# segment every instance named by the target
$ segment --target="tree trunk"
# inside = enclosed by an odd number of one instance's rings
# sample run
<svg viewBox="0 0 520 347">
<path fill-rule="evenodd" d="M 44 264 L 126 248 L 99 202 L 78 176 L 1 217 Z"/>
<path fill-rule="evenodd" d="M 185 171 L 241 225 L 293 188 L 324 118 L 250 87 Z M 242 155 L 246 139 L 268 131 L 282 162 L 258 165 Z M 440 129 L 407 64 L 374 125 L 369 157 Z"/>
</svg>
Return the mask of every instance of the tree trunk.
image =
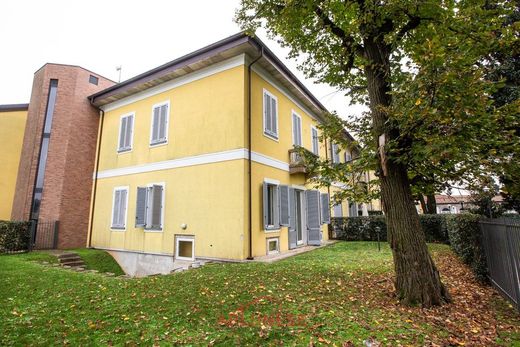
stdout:
<svg viewBox="0 0 520 347">
<path fill-rule="evenodd" d="M 409 305 L 421 305 L 425 307 L 444 304 L 450 300 L 449 294 L 441 282 L 438 271 L 428 252 L 424 234 L 421 227 L 413 199 L 406 168 L 403 164 L 395 162 L 390 156 L 387 160 L 379 160 L 381 191 L 381 195 L 386 216 L 389 243 L 392 250 L 396 275 L 395 286 L 398 297 L 402 303 Z M 367 60 L 364 72 L 366 76 L 373 124 L 374 137 L 377 144 L 379 143 L 379 135 L 384 134 L 387 142 L 398 138 L 399 132 L 388 120 L 388 108 L 391 104 L 390 65 L 390 47 L 384 43 L 382 34 L 364 39 L 364 53 Z"/>
<path fill-rule="evenodd" d="M 427 206 L 428 214 L 437 214 L 437 207 L 435 198 L 435 194 L 428 194 L 427 197 Z"/>
</svg>

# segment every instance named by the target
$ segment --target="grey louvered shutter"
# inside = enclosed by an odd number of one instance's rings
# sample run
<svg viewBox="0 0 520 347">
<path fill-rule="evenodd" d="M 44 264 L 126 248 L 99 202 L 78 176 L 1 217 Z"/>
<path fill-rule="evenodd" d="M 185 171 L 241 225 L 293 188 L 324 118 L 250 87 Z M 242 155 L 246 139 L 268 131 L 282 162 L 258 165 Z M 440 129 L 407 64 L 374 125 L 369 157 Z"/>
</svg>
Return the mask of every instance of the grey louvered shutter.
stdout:
<svg viewBox="0 0 520 347">
<path fill-rule="evenodd" d="M 276 99 L 272 98 L 271 99 L 271 103 L 272 109 L 271 107 L 272 126 L 272 131 L 274 135 L 277 135 L 277 104 Z"/>
<path fill-rule="evenodd" d="M 269 210 L 268 197 L 268 185 L 265 181 L 262 187 L 263 207 L 263 218 L 264 230 L 266 230 L 269 228 L 268 225 L 268 217 L 269 213 L 268 208 Z"/>
<path fill-rule="evenodd" d="M 120 131 L 119 140 L 119 150 L 124 149 L 125 145 L 125 140 L 127 125 L 127 117 L 125 117 L 121 119 Z"/>
<path fill-rule="evenodd" d="M 289 245 L 289 249 L 293 249 L 297 247 L 297 218 L 296 197 L 296 193 L 294 188 L 289 188 L 289 226 L 288 231 Z"/>
<path fill-rule="evenodd" d="M 319 191 L 315 190 L 307 190 L 305 193 L 306 200 L 307 218 L 308 244 L 311 245 L 320 245 L 320 210 L 319 205 L 320 195 Z"/>
<path fill-rule="evenodd" d="M 147 192 L 147 188 L 145 187 L 138 187 L 137 190 L 136 210 L 135 225 L 137 227 L 144 227 L 146 224 L 146 212 Z"/>
<path fill-rule="evenodd" d="M 326 224 L 330 223 L 330 207 L 329 194 L 325 193 L 326 194 L 321 194 L 321 199 L 320 203 L 321 211 L 321 224 Z"/>
<path fill-rule="evenodd" d="M 124 148 L 127 149 L 131 148 L 132 129 L 133 127 L 133 116 L 130 116 L 126 117 L 126 122 L 125 137 Z"/>
<path fill-rule="evenodd" d="M 166 139 L 166 133 L 168 105 L 162 105 L 160 108 L 159 132 L 158 136 L 158 140 L 161 141 L 165 141 Z"/>
<path fill-rule="evenodd" d="M 152 190 L 152 198 L 151 225 L 152 229 L 162 229 L 162 220 L 163 198 L 163 187 L 159 185 L 153 185 Z"/>
<path fill-rule="evenodd" d="M 125 227 L 126 223 L 125 217 L 126 213 L 127 192 L 127 190 L 121 190 L 120 193 L 120 199 L 119 218 L 119 224 L 121 227 Z"/>
<path fill-rule="evenodd" d="M 121 192 L 120 190 L 116 190 L 114 194 L 113 212 L 112 221 L 112 226 L 115 227 L 119 226 L 120 207 L 121 197 Z"/>
<path fill-rule="evenodd" d="M 280 216 L 280 225 L 283 226 L 289 226 L 289 213 L 290 209 L 289 192 L 289 187 L 286 185 L 280 185 L 279 188 L 279 194 Z"/>
<path fill-rule="evenodd" d="M 265 131 L 270 132 L 271 130 L 271 116 L 270 99 L 268 94 L 266 93 L 264 93 L 264 115 Z"/>
<path fill-rule="evenodd" d="M 155 107 L 153 111 L 152 131 L 152 143 L 157 142 L 159 138 L 159 129 L 160 113 L 160 109 L 159 107 Z"/>
</svg>

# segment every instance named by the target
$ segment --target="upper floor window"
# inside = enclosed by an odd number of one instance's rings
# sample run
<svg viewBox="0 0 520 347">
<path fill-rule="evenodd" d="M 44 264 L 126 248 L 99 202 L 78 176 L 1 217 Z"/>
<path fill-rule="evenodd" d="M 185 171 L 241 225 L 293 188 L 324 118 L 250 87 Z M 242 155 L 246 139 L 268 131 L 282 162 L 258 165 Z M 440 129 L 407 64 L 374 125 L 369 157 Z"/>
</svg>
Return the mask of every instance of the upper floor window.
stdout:
<svg viewBox="0 0 520 347">
<path fill-rule="evenodd" d="M 347 150 L 346 152 L 345 150 L 345 162 L 347 163 L 351 161 L 352 159 L 351 153 Z"/>
<path fill-rule="evenodd" d="M 263 112 L 264 134 L 275 139 L 278 139 L 278 115 L 277 98 L 266 90 L 264 90 L 263 95 Z"/>
<path fill-rule="evenodd" d="M 151 135 L 150 144 L 153 145 L 167 143 L 168 131 L 169 106 L 169 102 L 165 102 L 153 106 L 152 117 Z"/>
<path fill-rule="evenodd" d="M 293 112 L 292 115 L 292 119 L 293 139 L 293 145 L 296 146 L 302 146 L 302 122 L 301 117 L 297 114 Z"/>
<path fill-rule="evenodd" d="M 128 191 L 128 187 L 117 187 L 114 189 L 113 200 L 112 218 L 111 229 L 125 229 L 126 225 L 127 213 Z"/>
<path fill-rule="evenodd" d="M 340 151 L 338 145 L 334 143 L 331 144 L 331 149 L 332 163 L 337 164 L 335 163 L 340 163 L 340 158 L 339 153 Z"/>
<path fill-rule="evenodd" d="M 96 85 L 98 85 L 99 78 L 95 76 L 91 75 L 89 77 L 89 83 Z"/>
<path fill-rule="evenodd" d="M 315 155 L 319 155 L 319 144 L 318 131 L 315 127 L 311 127 L 311 133 L 312 147 L 312 151 Z"/>
<path fill-rule="evenodd" d="M 132 149 L 133 127 L 134 123 L 134 115 L 132 112 L 131 114 L 123 115 L 120 120 L 119 138 L 118 147 L 118 152 L 128 151 Z"/>
</svg>

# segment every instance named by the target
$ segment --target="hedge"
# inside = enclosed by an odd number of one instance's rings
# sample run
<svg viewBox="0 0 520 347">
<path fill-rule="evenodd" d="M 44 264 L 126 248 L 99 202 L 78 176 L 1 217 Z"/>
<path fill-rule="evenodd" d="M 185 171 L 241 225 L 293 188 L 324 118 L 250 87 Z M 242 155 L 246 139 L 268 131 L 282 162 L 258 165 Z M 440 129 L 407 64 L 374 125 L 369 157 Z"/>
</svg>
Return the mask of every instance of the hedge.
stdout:
<svg viewBox="0 0 520 347">
<path fill-rule="evenodd" d="M 332 238 L 350 241 L 373 241 L 377 240 L 377 227 L 379 227 L 380 233 L 380 240 L 387 241 L 386 216 L 379 216 L 357 217 L 332 218 L 331 224 L 336 235 Z M 445 215 L 420 215 L 420 221 L 426 236 L 426 242 L 449 243 L 448 233 L 446 229 Z"/>
<path fill-rule="evenodd" d="M 461 214 L 457 215 L 447 215 L 446 221 L 451 247 L 456 254 L 460 257 L 463 262 L 469 266 L 480 281 L 487 281 L 488 270 L 482 240 L 482 235 L 479 223 L 483 216 L 472 214 Z"/>
<path fill-rule="evenodd" d="M 30 222 L 6 221 L 0 221 L 0 253 L 18 252 L 28 250 L 29 246 L 30 238 Z"/>
<path fill-rule="evenodd" d="M 481 234 L 479 223 L 482 216 L 471 214 L 459 214 L 455 215 L 442 214 L 438 215 L 420 215 L 419 217 L 425 236 L 427 242 L 432 242 L 450 244 L 455 254 L 459 256 L 463 262 L 471 268 L 479 280 L 486 281 L 488 272 L 485 255 L 482 243 Z M 369 216 L 364 217 L 332 218 L 332 237 L 336 239 L 351 241 L 373 241 L 377 240 L 377 227 L 380 231 L 380 241 L 387 241 L 387 233 L 385 216 Z"/>
</svg>

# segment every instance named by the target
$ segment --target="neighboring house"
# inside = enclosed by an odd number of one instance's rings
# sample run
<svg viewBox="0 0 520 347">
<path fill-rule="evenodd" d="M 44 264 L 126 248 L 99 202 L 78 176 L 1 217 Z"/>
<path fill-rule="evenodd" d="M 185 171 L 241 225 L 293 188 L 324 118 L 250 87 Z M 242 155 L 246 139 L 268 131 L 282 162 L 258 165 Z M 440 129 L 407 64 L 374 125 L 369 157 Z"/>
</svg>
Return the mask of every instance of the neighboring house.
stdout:
<svg viewBox="0 0 520 347">
<path fill-rule="evenodd" d="M 17 130 L 9 134 L 7 138 L 1 137 L 0 141 L 9 141 L 9 145 L 2 147 L 2 156 L 20 157 L 1 172 L 1 181 L 9 179 L 9 188 L 15 193 L 11 200 L 12 212 L 5 218 L 13 220 L 35 220 L 41 222 L 59 222 L 58 239 L 53 242 L 59 248 L 83 247 L 86 245 L 91 189 L 91 173 L 94 169 L 95 152 L 99 118 L 97 109 L 90 104 L 86 97 L 115 83 L 80 67 L 60 64 L 45 64 L 34 75 L 30 104 L 24 106 L 24 110 L 17 122 L 10 123 L 10 127 L 16 126 Z M 10 202 L 2 196 L 1 204 Z M 38 229 L 35 233 L 40 234 L 45 231 Z M 25 129 L 21 130 L 22 123 Z"/>
<path fill-rule="evenodd" d="M 437 213 L 442 214 L 457 214 L 462 213 L 470 209 L 477 208 L 474 204 L 470 195 L 435 195 L 436 202 L 437 206 Z M 499 204 L 503 202 L 502 196 L 498 195 L 491 200 Z"/>
<path fill-rule="evenodd" d="M 0 178 L 0 220 L 10 220 L 15 192 L 16 183 L 21 154 L 27 115 L 28 104 L 18 104 L 14 105 L 0 105 L 0 165 L 1 169 Z"/>
<path fill-rule="evenodd" d="M 328 238 L 327 224 L 330 218 L 329 193 L 325 190 L 318 191 L 306 185 L 305 166 L 293 150 L 293 146 L 300 146 L 324 158 L 334 152 L 318 141 L 318 126 L 325 108 L 259 39 L 238 34 L 199 50 L 91 96 L 91 103 L 102 110 L 99 141 L 99 153 L 94 180 L 93 204 L 89 246 L 110 250 L 123 263 L 168 263 L 170 259 L 209 259 L 242 260 L 282 252 L 305 245 L 317 245 Z M 337 153 L 331 157 L 335 161 L 345 160 Z M 348 213 L 348 205 L 344 204 L 342 212 Z"/>
</svg>

